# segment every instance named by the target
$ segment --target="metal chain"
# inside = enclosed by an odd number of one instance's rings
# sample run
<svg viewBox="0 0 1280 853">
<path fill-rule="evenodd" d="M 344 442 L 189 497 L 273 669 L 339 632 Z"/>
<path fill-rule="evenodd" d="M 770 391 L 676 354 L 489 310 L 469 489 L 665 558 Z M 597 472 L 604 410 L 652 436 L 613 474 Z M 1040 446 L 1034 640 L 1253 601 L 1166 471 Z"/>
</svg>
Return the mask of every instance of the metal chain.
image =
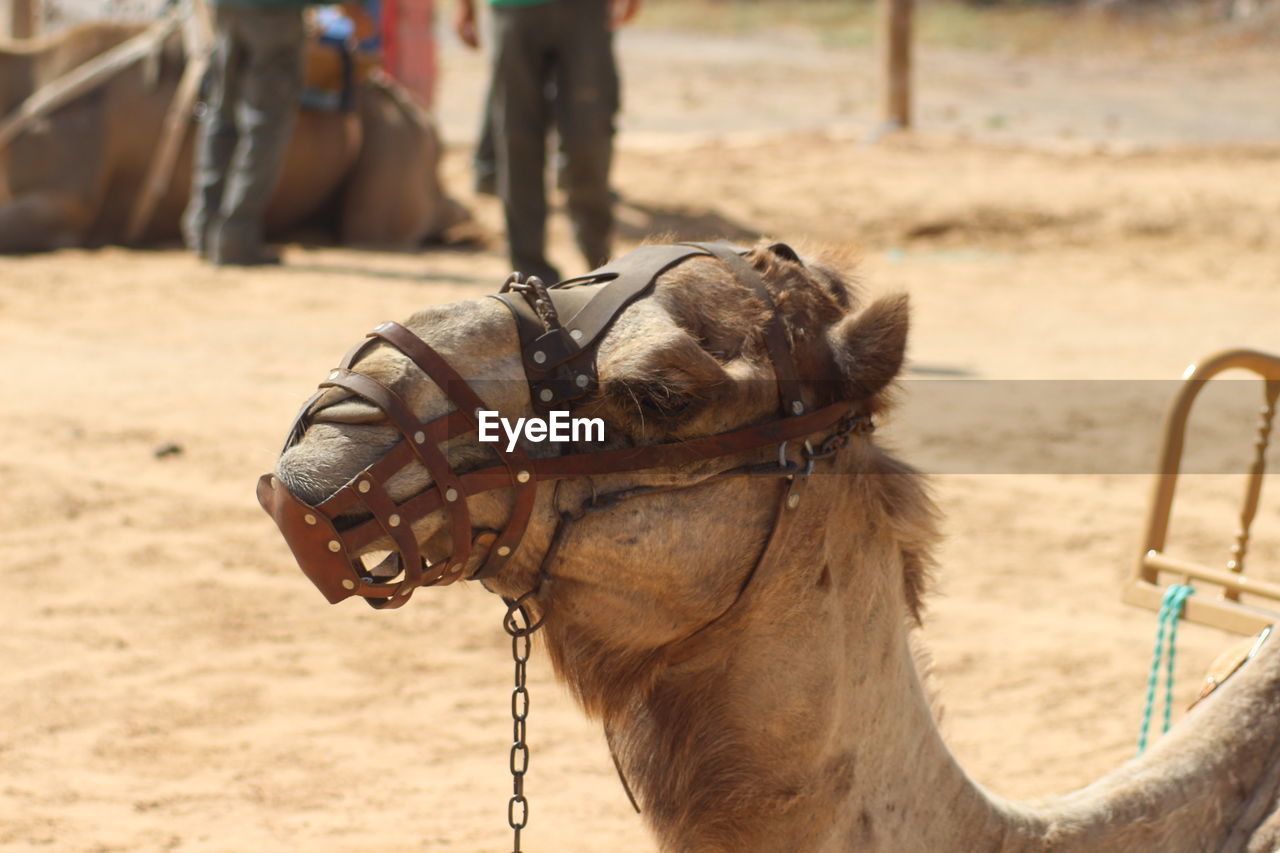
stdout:
<svg viewBox="0 0 1280 853">
<path fill-rule="evenodd" d="M 521 294 L 534 310 L 543 323 L 546 330 L 552 331 L 561 327 L 558 312 L 549 294 L 547 285 L 537 276 L 525 277 L 521 272 L 514 272 L 509 275 L 499 292 L 514 291 Z"/>
<path fill-rule="evenodd" d="M 833 432 L 819 444 L 816 450 L 806 441 L 804 455 L 810 463 L 814 460 L 832 456 L 844 448 L 849 442 L 851 435 L 867 435 L 874 431 L 875 425 L 871 416 L 866 413 L 856 413 L 851 411 L 838 421 Z"/>
<path fill-rule="evenodd" d="M 548 332 L 560 328 L 560 322 L 557 310 L 549 294 L 546 284 L 536 276 L 530 276 L 527 283 L 534 296 L 533 301 L 533 306 Z"/>
<path fill-rule="evenodd" d="M 545 622 L 545 613 L 537 622 L 533 622 L 524 603 L 543 589 L 540 582 L 535 588 L 514 599 L 502 598 L 507 607 L 503 620 L 504 631 L 511 637 L 514 668 L 514 684 L 511 700 L 513 731 L 509 762 L 513 783 L 513 794 L 508 803 L 507 822 L 513 833 L 513 853 L 521 853 L 521 833 L 528 824 L 529 806 L 524 791 L 524 779 L 529 767 L 530 751 L 527 741 L 527 720 L 530 706 L 527 685 L 527 665 L 531 652 L 531 637 Z M 845 446 L 851 434 L 867 434 L 875 428 L 869 415 L 850 413 L 838 422 L 836 431 L 815 450 L 806 442 L 805 451 L 807 465 L 802 473 L 809 474 L 815 459 L 832 455 Z M 590 512 L 609 508 L 630 497 L 679 487 L 637 487 L 603 495 L 592 495 L 576 513 L 563 512 L 547 557 L 554 553 L 569 523 Z M 720 475 L 768 473 L 793 475 L 800 467 L 786 459 L 785 441 L 779 449 L 780 461 L 763 466 L 750 465 L 724 472 Z M 513 274 L 503 289 L 537 295 L 539 290 L 545 298 L 545 289 L 535 277 L 526 285 L 519 274 Z M 634 807 L 639 811 L 615 756 L 614 761 L 623 785 Z M 558 317 L 542 317 L 548 325 L 558 323 Z"/>
<path fill-rule="evenodd" d="M 513 832 L 513 853 L 521 853 L 520 832 L 527 826 L 529 811 L 528 802 L 524 794 L 524 777 L 529 765 L 530 752 L 526 739 L 526 724 L 529 711 L 529 695 L 526 684 L 527 666 L 531 651 L 531 636 L 543 625 L 543 620 L 533 623 L 523 603 L 537 591 L 533 590 L 513 600 L 504 598 L 507 608 L 502 627 L 511 638 L 514 667 L 514 687 L 511 698 L 511 712 L 513 723 L 513 734 L 509 760 L 509 766 L 513 781 L 513 795 L 509 801 L 507 811 L 508 824 Z"/>
</svg>

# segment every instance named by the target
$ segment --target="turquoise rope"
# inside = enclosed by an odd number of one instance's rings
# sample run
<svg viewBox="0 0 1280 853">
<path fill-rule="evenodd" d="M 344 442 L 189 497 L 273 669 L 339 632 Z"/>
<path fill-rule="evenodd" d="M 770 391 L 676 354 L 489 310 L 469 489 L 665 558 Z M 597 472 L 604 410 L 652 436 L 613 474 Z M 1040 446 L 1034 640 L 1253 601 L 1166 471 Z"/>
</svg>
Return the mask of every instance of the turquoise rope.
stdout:
<svg viewBox="0 0 1280 853">
<path fill-rule="evenodd" d="M 1166 589 L 1159 612 L 1156 638 L 1147 683 L 1147 688 L 1136 752 L 1140 755 L 1146 749 L 1152 713 L 1155 702 L 1161 662 L 1165 661 L 1166 685 L 1166 699 L 1163 714 L 1162 734 L 1170 729 L 1173 698 L 1174 670 L 1177 626 L 1185 601 L 1195 590 L 1188 585 L 1173 584 Z M 1168 634 L 1167 657 L 1165 638 Z"/>
</svg>

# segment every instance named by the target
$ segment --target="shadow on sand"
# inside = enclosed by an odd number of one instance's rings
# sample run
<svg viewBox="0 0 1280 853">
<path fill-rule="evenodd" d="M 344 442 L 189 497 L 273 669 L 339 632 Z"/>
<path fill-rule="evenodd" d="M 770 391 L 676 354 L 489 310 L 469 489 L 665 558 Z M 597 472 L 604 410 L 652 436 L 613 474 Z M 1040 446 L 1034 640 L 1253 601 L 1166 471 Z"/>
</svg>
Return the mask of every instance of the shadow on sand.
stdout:
<svg viewBox="0 0 1280 853">
<path fill-rule="evenodd" d="M 734 220 L 714 210 L 692 208 L 681 206 L 659 206 L 622 198 L 615 204 L 616 235 L 625 240 L 638 242 L 647 239 L 660 239 L 674 242 L 723 239 L 746 244 L 753 243 L 763 235 L 759 230 Z"/>
</svg>

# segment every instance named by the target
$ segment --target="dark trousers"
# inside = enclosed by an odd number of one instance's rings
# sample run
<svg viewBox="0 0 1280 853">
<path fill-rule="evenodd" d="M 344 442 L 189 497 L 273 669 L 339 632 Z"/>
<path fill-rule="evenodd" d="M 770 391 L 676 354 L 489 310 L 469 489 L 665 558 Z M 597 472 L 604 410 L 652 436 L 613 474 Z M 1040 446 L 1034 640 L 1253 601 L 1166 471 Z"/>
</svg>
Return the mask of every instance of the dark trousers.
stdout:
<svg viewBox="0 0 1280 853">
<path fill-rule="evenodd" d="M 590 268 L 601 265 L 609 258 L 613 216 L 609 184 L 615 116 L 619 105 L 619 87 L 608 21 L 608 0 L 556 0 L 525 7 L 493 7 L 493 73 L 490 106 L 495 142 L 498 193 L 503 202 L 513 269 L 554 282 L 561 276 L 545 257 L 547 137 L 553 121 L 563 150 L 562 183 L 576 241 Z"/>
<path fill-rule="evenodd" d="M 189 246 L 216 261 L 240 262 L 262 251 L 265 211 L 280 173 L 291 135 L 300 94 L 304 32 L 301 10 L 263 11 L 243 6 L 214 5 L 212 10 L 216 33 L 209 89 L 196 147 L 192 197 L 184 218 L 184 233 Z"/>
</svg>

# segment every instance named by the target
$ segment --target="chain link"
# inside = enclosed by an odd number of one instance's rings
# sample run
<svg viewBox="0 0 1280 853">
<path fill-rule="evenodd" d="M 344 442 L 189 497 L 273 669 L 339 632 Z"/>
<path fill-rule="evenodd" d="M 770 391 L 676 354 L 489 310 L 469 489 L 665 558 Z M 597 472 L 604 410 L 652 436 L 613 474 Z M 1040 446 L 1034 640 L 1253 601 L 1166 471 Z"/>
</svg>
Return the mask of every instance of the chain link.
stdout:
<svg viewBox="0 0 1280 853">
<path fill-rule="evenodd" d="M 548 332 L 552 331 L 561 327 L 557 309 L 550 297 L 547 285 L 537 276 L 525 277 L 522 273 L 514 272 L 509 275 L 500 292 L 514 291 L 521 294 L 534 310 Z"/>
<path fill-rule="evenodd" d="M 866 435 L 874 431 L 875 427 L 872 417 L 865 413 L 855 413 L 851 411 L 838 421 L 832 433 L 823 440 L 815 450 L 809 442 L 805 443 L 804 455 L 810 464 L 815 460 L 832 456 L 844 448 L 849 442 L 851 435 Z"/>
<path fill-rule="evenodd" d="M 531 635 L 541 627 L 543 620 L 533 623 L 523 603 L 535 592 L 531 591 L 514 600 L 504 598 L 507 608 L 502 627 L 511 638 L 514 667 L 514 687 L 511 698 L 511 714 L 513 725 L 512 744 L 509 757 L 509 767 L 513 781 L 513 793 L 507 808 L 508 825 L 513 830 L 513 853 L 521 853 L 520 839 L 522 831 L 528 823 L 529 809 L 528 801 L 524 795 L 524 777 L 529 767 L 530 751 L 526 740 L 529 709 L 529 693 L 526 685 L 527 665 L 531 652 Z"/>
</svg>

